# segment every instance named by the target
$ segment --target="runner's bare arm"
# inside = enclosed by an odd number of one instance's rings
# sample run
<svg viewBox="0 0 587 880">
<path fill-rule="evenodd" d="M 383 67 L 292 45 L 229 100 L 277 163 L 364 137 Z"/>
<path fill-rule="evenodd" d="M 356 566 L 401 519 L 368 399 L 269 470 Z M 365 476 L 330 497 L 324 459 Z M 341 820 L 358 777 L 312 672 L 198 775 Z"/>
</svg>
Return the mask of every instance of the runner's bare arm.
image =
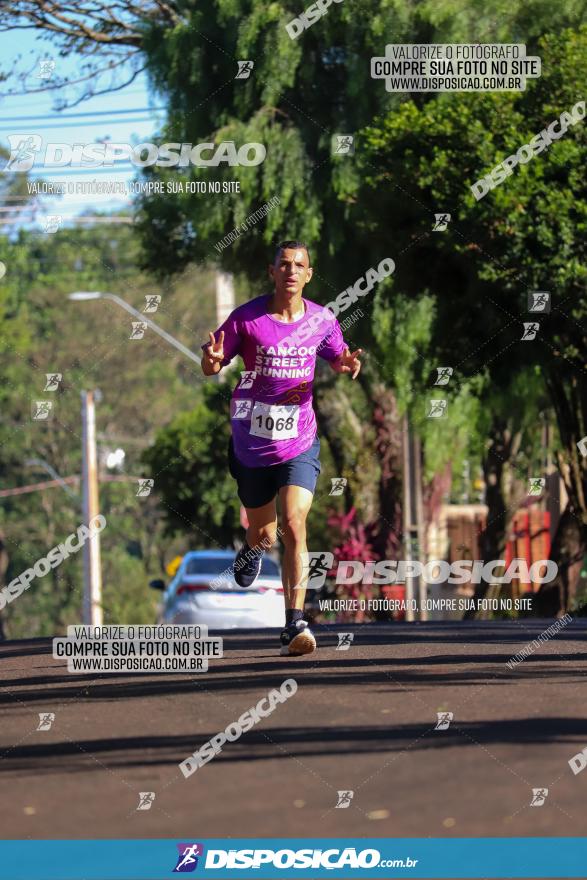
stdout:
<svg viewBox="0 0 587 880">
<path fill-rule="evenodd" d="M 214 333 L 209 331 L 210 341 L 203 350 L 202 360 L 201 362 L 202 370 L 205 375 L 211 375 L 218 374 L 222 368 L 222 362 L 224 359 L 224 331 L 220 331 L 218 341 L 215 340 Z"/>
</svg>

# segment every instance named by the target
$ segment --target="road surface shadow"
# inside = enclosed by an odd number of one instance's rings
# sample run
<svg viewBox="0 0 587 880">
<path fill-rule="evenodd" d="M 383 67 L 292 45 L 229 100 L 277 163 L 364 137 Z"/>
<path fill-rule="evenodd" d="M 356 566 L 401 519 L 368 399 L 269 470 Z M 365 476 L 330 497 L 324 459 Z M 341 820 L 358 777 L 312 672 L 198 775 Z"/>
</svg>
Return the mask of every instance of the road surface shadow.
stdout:
<svg viewBox="0 0 587 880">
<path fill-rule="evenodd" d="M 532 717 L 503 720 L 493 718 L 472 722 L 453 722 L 448 731 L 435 731 L 433 722 L 427 724 L 334 726 L 266 727 L 253 729 L 242 736 L 237 742 L 227 743 L 215 761 L 239 762 L 287 759 L 293 756 L 355 755 L 434 750 L 482 746 L 488 747 L 500 744 L 527 745 L 562 743 L 568 746 L 569 758 L 587 742 L 587 719 L 562 717 L 540 718 Z M 155 735 L 19 745 L 5 749 L 0 755 L 0 769 L 5 773 L 13 772 L 41 774 L 86 772 L 90 770 L 103 771 L 105 762 L 109 768 L 177 764 L 211 738 L 218 731 L 210 730 L 196 734 L 173 736 Z M 95 756 L 100 756 L 104 759 L 97 762 Z"/>
</svg>

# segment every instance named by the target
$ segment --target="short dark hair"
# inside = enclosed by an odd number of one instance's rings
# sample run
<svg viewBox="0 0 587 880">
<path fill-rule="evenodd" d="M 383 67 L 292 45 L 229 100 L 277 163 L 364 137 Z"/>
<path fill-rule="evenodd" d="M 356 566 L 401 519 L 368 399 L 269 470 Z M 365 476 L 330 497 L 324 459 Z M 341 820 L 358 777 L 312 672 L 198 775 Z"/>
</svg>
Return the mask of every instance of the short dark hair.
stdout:
<svg viewBox="0 0 587 880">
<path fill-rule="evenodd" d="M 276 250 L 274 259 L 275 261 L 282 250 L 287 249 L 305 249 L 308 255 L 308 261 L 311 266 L 311 261 L 309 249 L 306 243 L 302 241 L 294 240 L 286 240 L 279 243 Z"/>
</svg>

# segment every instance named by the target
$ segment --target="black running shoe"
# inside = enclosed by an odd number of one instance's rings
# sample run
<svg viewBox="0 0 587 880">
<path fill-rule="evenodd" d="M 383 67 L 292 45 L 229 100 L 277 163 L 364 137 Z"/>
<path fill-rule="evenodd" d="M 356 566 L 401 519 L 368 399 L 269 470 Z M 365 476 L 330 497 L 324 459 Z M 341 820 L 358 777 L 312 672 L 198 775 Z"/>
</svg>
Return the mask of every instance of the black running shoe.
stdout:
<svg viewBox="0 0 587 880">
<path fill-rule="evenodd" d="M 300 619 L 294 623 L 285 628 L 281 633 L 280 639 L 281 643 L 280 655 L 300 655 L 312 653 L 316 648 L 316 641 L 309 627 L 307 621 Z"/>
<path fill-rule="evenodd" d="M 237 584 L 244 588 L 248 588 L 252 586 L 259 575 L 261 569 L 262 559 L 264 555 L 264 551 L 251 549 L 246 542 L 245 542 L 237 554 L 233 568 L 234 578 Z"/>
</svg>

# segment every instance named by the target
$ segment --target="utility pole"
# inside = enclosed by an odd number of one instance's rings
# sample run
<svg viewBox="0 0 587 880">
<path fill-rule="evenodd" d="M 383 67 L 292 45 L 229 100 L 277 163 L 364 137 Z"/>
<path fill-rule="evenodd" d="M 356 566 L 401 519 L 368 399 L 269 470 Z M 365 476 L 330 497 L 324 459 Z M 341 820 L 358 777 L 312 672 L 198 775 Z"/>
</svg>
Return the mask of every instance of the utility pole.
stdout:
<svg viewBox="0 0 587 880">
<path fill-rule="evenodd" d="M 234 278 L 232 274 L 227 272 L 219 271 L 216 274 L 216 314 L 217 326 L 220 326 L 234 309 L 235 305 Z"/>
<path fill-rule="evenodd" d="M 235 304 L 234 279 L 231 273 L 220 271 L 216 271 L 216 316 L 217 326 L 221 326 L 232 311 L 234 310 Z M 222 371 L 216 375 L 215 379 L 218 383 L 222 383 L 226 381 L 226 375 Z M 242 510 L 241 512 L 241 522 L 242 520 Z"/>
<path fill-rule="evenodd" d="M 425 560 L 425 554 L 424 516 L 422 486 L 422 454 L 420 437 L 414 434 L 413 439 L 413 509 L 415 513 L 415 528 L 418 559 L 424 564 Z M 428 620 L 428 612 L 425 608 L 425 601 L 428 595 L 427 584 L 423 577 L 418 577 L 419 609 L 419 620 L 424 621 Z"/>
<path fill-rule="evenodd" d="M 420 439 L 411 431 L 407 413 L 403 420 L 403 526 L 405 557 L 407 563 L 418 561 L 423 551 L 423 535 L 422 531 L 423 515 L 423 507 L 421 485 L 421 450 Z M 416 596 L 418 596 L 419 620 L 428 620 L 427 611 L 422 610 L 424 599 L 428 596 L 425 581 L 418 575 L 412 576 L 406 575 L 406 599 L 408 606 L 406 610 L 406 620 L 411 622 L 416 619 L 411 606 Z"/>
<path fill-rule="evenodd" d="M 411 449 L 411 437 L 407 413 L 403 420 L 403 430 L 402 434 L 403 440 L 403 537 L 405 561 L 409 563 L 413 561 L 412 530 L 411 480 L 411 466 L 412 462 Z M 409 622 L 415 621 L 415 615 L 412 606 L 415 597 L 414 580 L 411 575 L 406 575 L 406 598 L 407 606 L 405 619 Z"/>
<path fill-rule="evenodd" d="M 99 503 L 94 391 L 82 391 L 82 475 L 83 521 L 85 525 L 89 526 L 90 521 L 99 514 Z M 83 605 L 83 623 L 91 625 L 101 625 L 103 621 L 100 548 L 100 534 L 95 532 L 84 544 L 84 582 Z"/>
</svg>

